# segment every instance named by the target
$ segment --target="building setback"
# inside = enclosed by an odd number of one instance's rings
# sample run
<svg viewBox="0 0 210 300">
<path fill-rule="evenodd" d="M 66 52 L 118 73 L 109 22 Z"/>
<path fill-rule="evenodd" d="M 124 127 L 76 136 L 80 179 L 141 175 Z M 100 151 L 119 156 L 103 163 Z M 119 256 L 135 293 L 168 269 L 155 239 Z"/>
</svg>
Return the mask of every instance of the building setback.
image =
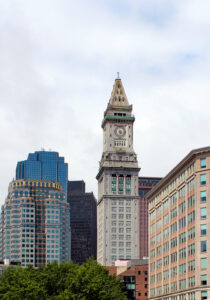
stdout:
<svg viewBox="0 0 210 300">
<path fill-rule="evenodd" d="M 139 250 L 139 258 L 143 260 L 143 257 L 148 257 L 148 201 L 146 198 L 146 194 L 162 179 L 159 177 L 139 177 L 139 197 L 140 195 L 139 202 L 139 239 L 140 243 Z"/>
<path fill-rule="evenodd" d="M 206 147 L 191 151 L 182 161 L 147 194 L 149 202 L 149 226 L 150 230 L 149 235 L 149 271 L 150 275 L 149 292 L 149 299 L 166 300 L 202 300 L 210 298 L 210 272 L 209 268 L 210 258 L 209 244 L 210 236 L 210 147 Z"/>
<path fill-rule="evenodd" d="M 70 215 L 69 206 L 65 199 L 65 192 L 63 191 L 60 183 L 46 180 L 21 179 L 12 181 L 9 186 L 7 197 L 1 211 L 0 234 L 0 260 L 6 259 L 12 262 L 19 262 L 24 266 L 31 265 L 37 267 L 53 261 L 62 262 L 70 260 Z"/>
<path fill-rule="evenodd" d="M 97 223 L 96 206 L 97 208 L 96 200 L 93 193 L 85 193 L 85 181 L 68 181 L 68 202 L 70 205 L 71 219 L 70 217 L 71 235 L 71 258 L 74 263 L 81 264 L 86 262 L 87 258 L 92 257 L 96 258 L 97 228 L 96 230 Z"/>
<path fill-rule="evenodd" d="M 98 181 L 97 230 L 97 261 L 103 265 L 108 266 L 113 265 L 116 259 L 135 259 L 139 258 L 139 206 L 138 183 L 138 176 L 139 170 L 137 158 L 133 148 L 133 125 L 135 118 L 132 114 L 132 105 L 129 105 L 122 83 L 121 78 L 116 78 L 110 99 L 102 121 L 103 137 L 103 151 L 98 173 L 96 177 Z"/>
</svg>

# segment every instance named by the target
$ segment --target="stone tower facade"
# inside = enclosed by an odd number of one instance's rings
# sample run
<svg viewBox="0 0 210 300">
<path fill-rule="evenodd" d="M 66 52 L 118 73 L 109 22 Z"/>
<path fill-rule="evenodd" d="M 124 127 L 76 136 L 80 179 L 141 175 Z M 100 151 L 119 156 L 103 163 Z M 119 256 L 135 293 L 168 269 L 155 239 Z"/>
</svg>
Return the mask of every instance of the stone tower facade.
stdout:
<svg viewBox="0 0 210 300">
<path fill-rule="evenodd" d="M 139 170 L 137 158 L 133 148 L 133 125 L 135 118 L 132 114 L 132 105 L 129 105 L 122 83 L 121 78 L 116 78 L 110 99 L 102 121 L 103 137 L 103 152 L 97 176 L 98 184 L 97 228 L 97 259 L 100 264 L 107 266 L 113 265 L 116 259 L 135 259 L 139 258 L 139 206 L 138 183 L 138 176 Z"/>
</svg>

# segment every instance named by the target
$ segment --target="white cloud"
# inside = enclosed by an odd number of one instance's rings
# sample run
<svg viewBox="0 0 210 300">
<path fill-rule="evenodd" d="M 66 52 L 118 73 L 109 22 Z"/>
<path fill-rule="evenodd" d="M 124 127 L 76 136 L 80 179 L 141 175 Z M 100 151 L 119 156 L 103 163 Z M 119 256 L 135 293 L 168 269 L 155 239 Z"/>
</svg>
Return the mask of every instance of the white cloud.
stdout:
<svg viewBox="0 0 210 300">
<path fill-rule="evenodd" d="M 147 0 L 102 1 L 90 0 L 84 1 L 48 0 L 44 1 L 10 0 L 0 2 L 0 113 L 1 121 L 0 136 L 1 142 L 0 155 L 1 159 L 0 186 L 1 204 L 6 196 L 8 184 L 14 175 L 17 161 L 27 159 L 27 154 L 43 147 L 60 152 L 69 164 L 70 179 L 84 179 L 87 183 L 87 189 L 97 191 L 97 184 L 95 179 L 102 150 L 102 131 L 100 127 L 104 111 L 110 96 L 115 74 L 120 71 L 129 102 L 133 104 L 136 117 L 135 132 L 135 149 L 139 156 L 142 175 L 163 176 L 191 149 L 209 144 L 208 137 L 210 126 L 208 113 L 210 106 L 209 99 L 210 47 L 209 34 L 210 24 L 209 13 L 210 5 L 208 1 L 185 0 L 187 1 Z"/>
</svg>

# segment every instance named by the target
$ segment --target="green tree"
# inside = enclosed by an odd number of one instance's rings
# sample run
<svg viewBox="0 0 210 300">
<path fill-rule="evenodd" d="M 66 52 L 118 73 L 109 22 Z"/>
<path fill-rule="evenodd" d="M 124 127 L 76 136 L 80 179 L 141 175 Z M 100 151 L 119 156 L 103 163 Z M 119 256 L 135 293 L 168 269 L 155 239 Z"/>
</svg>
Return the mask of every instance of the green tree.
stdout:
<svg viewBox="0 0 210 300">
<path fill-rule="evenodd" d="M 33 300 L 42 299 L 46 299 L 46 292 L 39 280 L 38 281 L 37 271 L 31 267 L 25 268 L 19 267 L 21 266 L 16 267 L 10 266 L 0 277 L 0 299 L 5 300 L 18 300 L 29 299 Z"/>
<path fill-rule="evenodd" d="M 35 269 L 31 267 L 26 268 L 16 267 L 9 267 L 0 277 L 0 299 L 7 300 L 24 300 L 28 299 L 33 300 L 39 299 L 40 300 L 120 300 L 126 300 L 127 298 L 125 293 L 123 290 L 123 286 L 119 279 L 117 279 L 115 275 L 110 276 L 107 270 L 93 259 L 89 259 L 86 263 L 81 266 L 76 265 L 72 262 L 63 263 L 59 264 L 55 262 L 39 268 Z"/>
</svg>

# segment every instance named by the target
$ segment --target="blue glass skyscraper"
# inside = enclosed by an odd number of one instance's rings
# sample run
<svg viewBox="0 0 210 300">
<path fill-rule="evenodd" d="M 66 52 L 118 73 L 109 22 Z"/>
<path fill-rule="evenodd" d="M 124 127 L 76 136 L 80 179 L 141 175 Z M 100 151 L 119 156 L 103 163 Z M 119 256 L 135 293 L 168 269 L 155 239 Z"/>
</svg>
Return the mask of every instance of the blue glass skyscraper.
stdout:
<svg viewBox="0 0 210 300">
<path fill-rule="evenodd" d="M 49 180 L 57 182 L 61 184 L 63 191 L 65 191 L 66 198 L 67 200 L 67 192 L 68 170 L 68 164 L 64 162 L 64 157 L 59 157 L 59 152 L 47 151 L 37 151 L 34 153 L 29 153 L 27 160 L 18 162 L 16 169 L 16 179 L 26 179 Z"/>
</svg>

